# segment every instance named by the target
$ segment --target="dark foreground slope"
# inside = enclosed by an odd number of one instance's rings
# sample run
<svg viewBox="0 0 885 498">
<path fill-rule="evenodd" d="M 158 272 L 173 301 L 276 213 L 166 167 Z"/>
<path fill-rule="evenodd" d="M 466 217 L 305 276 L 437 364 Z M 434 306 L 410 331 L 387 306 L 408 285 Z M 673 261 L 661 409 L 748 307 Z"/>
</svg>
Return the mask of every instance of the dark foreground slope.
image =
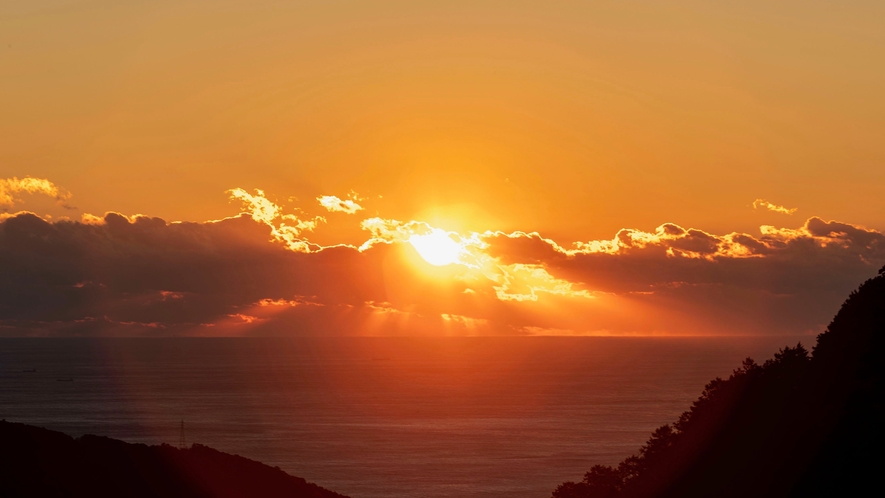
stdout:
<svg viewBox="0 0 885 498">
<path fill-rule="evenodd" d="M 62 433 L 17 423 L 2 421 L 0 425 L 0 497 L 232 497 L 346 498 L 341 495 L 287 474 L 281 470 L 238 456 L 225 453 L 197 444 L 187 449 L 179 449 L 168 445 L 152 446 L 128 443 L 110 438 L 88 435 L 75 439 Z"/>
<path fill-rule="evenodd" d="M 553 493 L 554 498 L 736 497 L 885 496 L 885 378 L 885 267 L 849 297 L 818 342 L 811 356 L 802 345 L 783 349 L 761 366 L 749 359 L 726 380 L 717 379 L 708 384 L 701 397 L 673 424 L 658 428 L 638 454 L 626 459 L 616 467 L 596 465 L 585 475 L 583 481 L 562 483 Z"/>
</svg>

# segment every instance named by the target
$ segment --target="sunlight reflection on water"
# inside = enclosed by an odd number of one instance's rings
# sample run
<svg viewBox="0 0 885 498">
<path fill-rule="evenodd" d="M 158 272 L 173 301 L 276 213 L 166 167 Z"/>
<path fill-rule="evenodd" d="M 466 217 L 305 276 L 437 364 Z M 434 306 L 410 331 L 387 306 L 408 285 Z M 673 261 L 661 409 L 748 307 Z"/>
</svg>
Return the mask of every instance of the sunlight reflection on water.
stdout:
<svg viewBox="0 0 885 498">
<path fill-rule="evenodd" d="M 798 338 L 450 338 L 428 339 L 380 338 L 212 339 L 0 339 L 0 418 L 42 426 L 77 436 L 88 432 L 141 443 L 178 442 L 180 419 L 185 421 L 187 439 L 263 462 L 355 498 L 408 497 L 547 497 L 559 482 L 579 479 L 593 463 L 613 464 L 635 452 L 654 428 L 675 420 L 701 392 L 706 382 L 717 376 L 727 376 L 747 355 L 761 361 Z"/>
</svg>

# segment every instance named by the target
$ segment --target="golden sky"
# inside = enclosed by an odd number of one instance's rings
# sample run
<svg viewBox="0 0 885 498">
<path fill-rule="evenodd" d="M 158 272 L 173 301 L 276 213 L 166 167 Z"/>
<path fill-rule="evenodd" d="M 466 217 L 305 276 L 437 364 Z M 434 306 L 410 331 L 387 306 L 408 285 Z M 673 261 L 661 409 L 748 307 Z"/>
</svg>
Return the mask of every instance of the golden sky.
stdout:
<svg viewBox="0 0 885 498">
<path fill-rule="evenodd" d="M 470 278 L 485 278 L 485 288 L 499 299 L 503 280 L 546 282 L 541 300 L 566 300 L 543 311 L 600 321 L 586 330 L 672 331 L 677 325 L 623 325 L 645 304 L 606 304 L 625 316 L 575 313 L 580 300 L 625 299 L 666 283 L 674 290 L 692 279 L 639 265 L 615 273 L 616 264 L 589 262 L 636 248 L 618 233 L 671 259 L 763 259 L 795 242 L 844 250 L 840 292 L 882 265 L 881 231 L 885 230 L 885 6 L 882 2 L 760 1 L 729 2 L 301 1 L 14 1 L 0 4 L 0 210 L 87 221 L 96 231 L 108 211 L 190 222 L 209 231 L 205 222 L 253 212 L 249 198 L 272 204 L 278 216 L 251 220 L 285 250 L 297 253 L 345 243 L 362 256 L 373 252 L 372 241 L 419 250 L 432 230 L 451 231 L 462 258 L 492 258 L 465 268 L 477 275 L 435 275 L 434 283 L 454 282 L 462 294 Z M 576 320 L 515 319 L 522 311 L 491 312 L 475 303 L 462 303 L 432 314 L 488 320 L 508 314 L 514 327 L 575 331 Z M 734 285 L 733 302 L 758 303 L 763 295 L 780 296 L 771 282 L 745 285 L 722 273 L 725 264 L 687 269 L 683 272 L 714 272 L 703 283 Z M 280 290 L 250 295 L 254 303 L 297 299 Z M 509 261 L 504 255 L 513 241 L 536 244 Z M 651 270 L 656 276 L 624 287 L 614 284 Z M 393 304 L 394 285 L 385 296 L 353 301 Z M 143 291 L 174 293 L 179 291 L 156 281 Z M 679 303 L 703 308 L 701 297 L 681 297 Z M 668 303 L 654 303 L 658 319 Z"/>
<path fill-rule="evenodd" d="M 78 194 L 78 207 L 91 213 L 112 210 L 196 221 L 223 217 L 231 212 L 224 190 L 261 188 L 280 200 L 354 191 L 378 199 L 370 208 L 399 219 L 450 217 L 472 229 L 536 230 L 570 240 L 605 237 L 626 226 L 649 230 L 666 221 L 715 230 L 750 230 L 767 221 L 747 207 L 756 197 L 799 208 L 800 212 L 885 228 L 885 63 L 885 6 L 880 2 L 612 2 L 217 1 L 48 1 L 5 1 L 0 8 L 0 176 L 47 177 Z"/>
</svg>

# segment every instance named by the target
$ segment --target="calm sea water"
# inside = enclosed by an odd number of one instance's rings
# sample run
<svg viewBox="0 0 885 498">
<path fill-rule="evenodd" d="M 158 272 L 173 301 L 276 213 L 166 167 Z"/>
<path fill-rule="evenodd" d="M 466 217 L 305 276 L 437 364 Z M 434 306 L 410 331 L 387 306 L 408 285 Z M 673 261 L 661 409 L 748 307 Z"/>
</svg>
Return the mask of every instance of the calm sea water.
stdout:
<svg viewBox="0 0 885 498">
<path fill-rule="evenodd" d="M 563 480 L 579 480 L 593 463 L 614 464 L 638 450 L 654 428 L 675 420 L 701 392 L 707 380 L 729 374 L 747 355 L 761 361 L 797 339 L 779 338 L 453 338 L 426 339 L 382 338 L 290 339 L 0 339 L 0 418 L 42 426 L 77 436 L 90 432 L 134 442 L 178 444 L 181 419 L 188 443 L 197 442 L 263 462 L 355 498 L 424 497 L 510 497 L 545 498 Z"/>
</svg>

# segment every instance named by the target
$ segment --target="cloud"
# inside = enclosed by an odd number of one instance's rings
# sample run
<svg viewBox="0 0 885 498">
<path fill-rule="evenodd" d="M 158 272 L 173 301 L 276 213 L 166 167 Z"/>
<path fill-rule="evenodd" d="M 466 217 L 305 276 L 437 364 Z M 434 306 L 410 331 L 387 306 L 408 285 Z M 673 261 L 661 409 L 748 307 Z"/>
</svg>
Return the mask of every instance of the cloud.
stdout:
<svg viewBox="0 0 885 498">
<path fill-rule="evenodd" d="M 849 292 L 885 263 L 885 234 L 855 225 L 812 217 L 796 229 L 762 226 L 758 235 L 735 233 L 719 235 L 665 223 L 651 232 L 632 229 L 620 230 L 613 239 L 578 243 L 567 249 L 534 233 L 487 233 L 483 240 L 488 243 L 487 252 L 505 263 L 517 264 L 526 262 L 546 268 L 552 275 L 596 292 L 609 293 L 599 301 L 628 300 L 634 307 L 671 322 L 661 328 L 673 331 L 678 323 L 687 328 L 736 333 L 795 333 L 821 330 Z M 644 324 L 645 329 L 652 330 L 652 324 Z"/>
<path fill-rule="evenodd" d="M 26 193 L 31 194 L 42 194 L 53 198 L 61 205 L 65 205 L 64 202 L 71 198 L 71 194 L 65 190 L 60 188 L 53 183 L 46 179 L 27 177 L 20 179 L 16 177 L 0 179 L 0 207 L 11 207 L 22 200 L 16 197 L 16 194 Z"/>
<path fill-rule="evenodd" d="M 318 216 L 311 219 L 302 219 L 293 214 L 282 214 L 280 207 L 266 198 L 262 190 L 256 188 L 254 196 L 239 187 L 228 191 L 231 198 L 242 201 L 247 214 L 255 221 L 266 225 L 271 228 L 271 235 L 273 239 L 286 245 L 288 249 L 298 252 L 308 252 L 319 249 L 318 245 L 312 244 L 302 237 L 302 233 L 315 230 L 319 223 L 327 222 L 324 217 Z"/>
<path fill-rule="evenodd" d="M 487 252 L 488 245 L 481 234 L 474 232 L 464 235 L 435 228 L 426 223 L 414 221 L 407 222 L 378 218 L 370 218 L 361 223 L 362 228 L 370 232 L 372 236 L 359 250 L 364 250 L 378 243 L 409 243 L 419 254 L 428 249 L 433 250 L 432 245 L 442 243 L 455 248 L 449 249 L 452 264 L 460 265 L 469 269 L 466 278 L 472 278 L 486 285 L 491 285 L 498 300 L 505 301 L 537 301 L 540 294 L 587 298 L 592 297 L 588 291 L 576 288 L 573 283 L 552 277 L 542 265 L 521 263 L 511 264 L 502 264 L 500 260 Z M 432 264 L 439 264 L 432 259 L 421 255 Z"/>
<path fill-rule="evenodd" d="M 271 225 L 280 215 L 280 210 L 278 206 L 266 198 L 263 190 L 255 189 L 255 195 L 251 195 L 243 189 L 239 188 L 235 188 L 228 191 L 232 199 L 237 199 L 243 202 L 244 206 L 254 221 Z"/>
<path fill-rule="evenodd" d="M 336 196 L 330 195 L 325 195 L 316 198 L 322 206 L 331 212 L 341 212 L 349 214 L 354 214 L 358 211 L 363 210 L 364 208 L 351 199 L 342 200 Z"/>
<path fill-rule="evenodd" d="M 753 208 L 757 210 L 761 208 L 778 213 L 790 215 L 796 212 L 799 208 L 786 208 L 786 207 L 774 204 L 762 199 L 757 199 L 752 203 Z"/>
<path fill-rule="evenodd" d="M 425 248 L 430 248 L 439 241 L 451 246 L 455 256 L 452 262 L 458 264 L 473 268 L 480 268 L 485 243 L 480 240 L 479 234 L 471 233 L 466 236 L 436 228 L 424 222 L 414 221 L 404 222 L 395 220 L 376 217 L 363 220 L 360 225 L 363 230 L 370 232 L 371 236 L 360 248 L 361 252 L 377 244 L 408 243 L 420 252 Z"/>
<path fill-rule="evenodd" d="M 109 212 L 100 224 L 65 221 L 50 223 L 26 212 L 0 222 L 0 259 L 11 264 L 0 267 L 0 323 L 29 330 L 84 329 L 131 330 L 135 324 L 154 324 L 168 331 L 182 331 L 201 327 L 238 313 L 256 317 L 243 309 L 271 302 L 359 303 L 385 299 L 384 284 L 378 274 L 377 250 L 364 255 L 354 249 L 330 248 L 311 253 L 292 250 L 287 242 L 275 239 L 276 227 L 255 220 L 248 214 L 207 223 L 168 223 L 161 219 L 142 216 L 129 217 Z"/>
<path fill-rule="evenodd" d="M 553 277 L 542 265 L 514 263 L 509 265 L 499 266 L 500 272 L 500 278 L 492 278 L 498 285 L 494 286 L 498 299 L 505 301 L 538 301 L 540 293 L 572 297 L 593 298 L 592 294 L 588 291 L 575 289 L 575 284 L 566 280 Z"/>
<path fill-rule="evenodd" d="M 694 229 L 686 229 L 673 224 L 663 224 L 651 232 L 623 228 L 612 240 L 577 242 L 572 249 L 566 249 L 536 234 L 489 232 L 484 239 L 489 245 L 488 251 L 506 261 L 531 261 L 551 267 L 578 267 L 592 261 L 600 261 L 600 267 L 592 270 L 598 275 L 618 271 L 618 278 L 599 283 L 603 288 L 639 290 L 641 286 L 707 277 L 708 273 L 698 273 L 698 267 L 718 271 L 728 268 L 745 268 L 792 264 L 814 265 L 871 267 L 885 260 L 885 237 L 882 233 L 855 225 L 812 217 L 797 229 L 761 226 L 759 235 L 736 233 L 717 235 Z M 618 268 L 625 263 L 637 271 L 631 272 Z M 683 274 L 687 278 L 675 278 Z"/>
<path fill-rule="evenodd" d="M 60 220 L 51 222 L 26 212 L 0 218 L 0 333 L 12 335 L 201 335 L 346 334 L 391 335 L 416 334 L 672 334 L 733 333 L 803 334 L 820 331 L 848 293 L 885 263 L 885 234 L 856 225 L 813 217 L 797 228 L 762 226 L 756 234 L 734 232 L 719 234 L 665 222 L 653 230 L 621 229 L 610 239 L 563 244 L 534 232 L 448 232 L 421 221 L 369 218 L 361 222 L 367 241 L 360 246 L 320 246 L 307 239 L 322 218 L 286 212 L 261 191 L 230 190 L 229 194 L 244 207 L 241 215 L 201 223 L 168 221 L 143 215 L 128 216 L 111 212 L 101 217 L 85 214 L 82 221 Z M 451 264 L 434 266 L 420 255 L 439 238 L 457 247 Z"/>
</svg>

